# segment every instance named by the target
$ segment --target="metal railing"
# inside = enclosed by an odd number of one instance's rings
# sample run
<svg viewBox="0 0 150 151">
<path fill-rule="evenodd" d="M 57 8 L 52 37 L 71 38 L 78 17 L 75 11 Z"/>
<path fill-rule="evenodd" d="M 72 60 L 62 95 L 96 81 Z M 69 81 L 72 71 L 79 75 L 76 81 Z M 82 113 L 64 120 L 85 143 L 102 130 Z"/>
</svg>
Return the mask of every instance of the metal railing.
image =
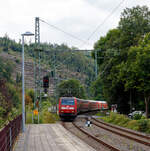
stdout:
<svg viewBox="0 0 150 151">
<path fill-rule="evenodd" d="M 18 135 L 21 129 L 22 123 L 22 115 L 18 115 L 20 116 L 16 117 L 13 121 L 9 122 L 9 124 L 4 127 L 0 132 L 0 151 L 12 151 L 13 146 Z"/>
</svg>

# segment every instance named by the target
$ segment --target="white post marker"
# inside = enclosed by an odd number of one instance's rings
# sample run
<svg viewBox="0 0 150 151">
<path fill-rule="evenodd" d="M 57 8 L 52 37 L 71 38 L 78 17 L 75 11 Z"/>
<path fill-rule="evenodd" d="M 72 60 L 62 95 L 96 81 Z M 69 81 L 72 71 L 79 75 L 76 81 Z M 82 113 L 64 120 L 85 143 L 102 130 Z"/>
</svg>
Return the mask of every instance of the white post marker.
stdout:
<svg viewBox="0 0 150 151">
<path fill-rule="evenodd" d="M 91 127 L 91 123 L 92 124 L 90 120 L 90 117 L 88 117 L 88 118 L 85 125 L 87 127 Z"/>
</svg>

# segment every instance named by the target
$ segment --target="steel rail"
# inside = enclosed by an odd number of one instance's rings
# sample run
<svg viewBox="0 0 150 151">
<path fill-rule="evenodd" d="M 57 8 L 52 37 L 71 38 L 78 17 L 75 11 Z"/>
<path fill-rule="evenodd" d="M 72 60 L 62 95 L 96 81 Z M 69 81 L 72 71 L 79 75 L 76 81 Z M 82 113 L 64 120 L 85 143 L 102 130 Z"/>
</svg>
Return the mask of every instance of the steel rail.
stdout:
<svg viewBox="0 0 150 151">
<path fill-rule="evenodd" d="M 111 132 L 121 136 L 124 137 L 128 138 L 129 139 L 133 140 L 137 142 L 145 145 L 150 146 L 150 143 L 136 138 L 128 135 L 124 134 L 121 133 L 110 129 L 100 125 L 94 122 L 91 123 L 94 124 L 96 126 Z"/>
<path fill-rule="evenodd" d="M 121 150 L 117 148 L 109 144 L 108 144 L 101 140 L 90 134 L 84 130 L 82 129 L 73 122 L 72 123 L 76 128 L 89 137 L 90 137 L 101 144 L 108 148 L 112 151 L 119 151 Z M 65 128 L 67 129 L 63 121 L 62 124 L 64 127 Z"/>
<path fill-rule="evenodd" d="M 129 131 L 129 130 L 118 127 L 114 126 L 104 122 L 98 120 L 92 117 L 92 119 L 96 121 L 97 122 L 102 123 L 104 125 L 111 127 L 115 129 L 129 133 L 143 138 L 148 139 L 150 140 L 150 137 L 148 136 L 146 136 L 141 134 L 135 133 L 137 132 Z"/>
</svg>

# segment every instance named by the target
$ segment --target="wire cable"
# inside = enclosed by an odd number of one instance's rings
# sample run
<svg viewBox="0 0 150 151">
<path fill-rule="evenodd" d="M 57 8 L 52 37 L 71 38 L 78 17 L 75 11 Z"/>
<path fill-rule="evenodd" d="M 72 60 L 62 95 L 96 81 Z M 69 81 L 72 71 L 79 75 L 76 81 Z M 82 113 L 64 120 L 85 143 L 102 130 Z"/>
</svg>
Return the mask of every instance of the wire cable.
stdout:
<svg viewBox="0 0 150 151">
<path fill-rule="evenodd" d="M 59 28 L 58 27 L 47 22 L 42 19 L 40 19 L 40 21 L 52 27 L 53 28 L 54 28 L 59 31 L 77 40 L 85 44 L 86 43 L 88 43 L 88 41 L 83 40 L 65 31 Z"/>
<path fill-rule="evenodd" d="M 125 0 L 123 0 L 111 11 L 110 15 L 109 13 L 107 17 L 106 15 L 106 18 L 102 21 L 103 22 L 96 27 L 96 28 L 90 35 L 87 39 L 87 43 L 90 39 L 102 25 L 112 16 L 114 12 L 116 12 L 117 9 L 122 5 Z M 81 45 L 82 48 L 84 44 L 85 46 L 85 42 L 83 45 Z"/>
</svg>

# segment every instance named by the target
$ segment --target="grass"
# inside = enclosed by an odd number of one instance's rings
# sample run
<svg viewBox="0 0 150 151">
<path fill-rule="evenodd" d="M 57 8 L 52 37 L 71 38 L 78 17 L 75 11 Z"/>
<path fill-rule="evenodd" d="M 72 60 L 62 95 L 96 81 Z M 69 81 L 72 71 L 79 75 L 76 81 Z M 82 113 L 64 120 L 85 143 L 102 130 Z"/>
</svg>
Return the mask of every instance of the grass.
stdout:
<svg viewBox="0 0 150 151">
<path fill-rule="evenodd" d="M 97 113 L 96 112 L 96 116 L 106 116 L 108 114 L 106 113 L 110 113 L 104 110 L 103 110 L 101 111 Z"/>
<path fill-rule="evenodd" d="M 39 124 L 54 123 L 59 120 L 59 116 L 57 114 L 51 113 L 47 111 L 41 111 L 43 112 L 39 112 Z M 33 124 L 38 124 L 38 115 L 33 115 L 33 112 L 29 111 L 26 113 L 26 123 L 29 124 L 35 123 Z"/>
</svg>

